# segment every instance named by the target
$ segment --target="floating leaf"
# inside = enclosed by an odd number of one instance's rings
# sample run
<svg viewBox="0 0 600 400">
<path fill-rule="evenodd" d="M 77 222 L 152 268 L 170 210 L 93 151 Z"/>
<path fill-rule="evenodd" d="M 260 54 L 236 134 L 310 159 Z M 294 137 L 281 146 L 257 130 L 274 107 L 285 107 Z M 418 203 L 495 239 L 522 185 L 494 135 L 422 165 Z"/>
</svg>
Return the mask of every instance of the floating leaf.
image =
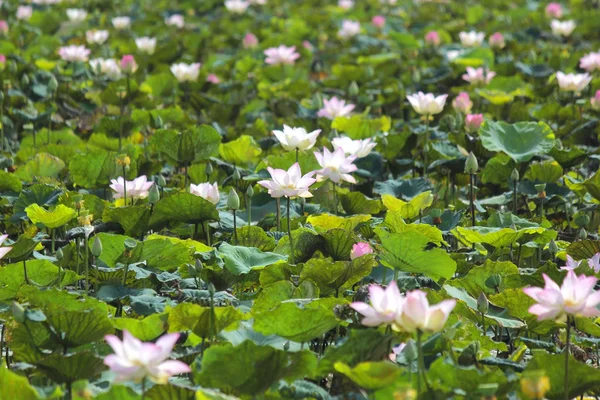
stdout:
<svg viewBox="0 0 600 400">
<path fill-rule="evenodd" d="M 520 122 L 513 124 L 502 122 L 486 121 L 479 130 L 482 144 L 487 150 L 497 152 L 503 152 L 510 156 L 516 163 L 526 162 L 532 159 L 534 156 L 548 153 L 555 146 L 555 137 L 551 128 L 546 124 L 542 122 Z"/>
</svg>

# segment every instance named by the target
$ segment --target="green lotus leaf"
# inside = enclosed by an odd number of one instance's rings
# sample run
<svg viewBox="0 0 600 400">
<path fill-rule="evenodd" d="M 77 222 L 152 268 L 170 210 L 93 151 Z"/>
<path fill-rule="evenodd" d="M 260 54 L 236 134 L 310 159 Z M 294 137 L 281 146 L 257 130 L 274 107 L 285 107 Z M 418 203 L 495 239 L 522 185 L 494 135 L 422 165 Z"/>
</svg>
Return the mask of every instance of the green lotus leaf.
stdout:
<svg viewBox="0 0 600 400">
<path fill-rule="evenodd" d="M 219 221 L 219 214 L 215 205 L 199 196 L 194 195 L 190 193 L 176 193 L 165 197 L 158 202 L 154 207 L 149 223 L 149 227 L 156 229 L 181 222 L 191 224 L 200 224 L 206 221 Z"/>
<path fill-rule="evenodd" d="M 0 399 L 38 400 L 40 398 L 37 392 L 33 386 L 31 386 L 27 378 L 16 373 L 7 368 L 3 367 L 0 370 Z"/>
<path fill-rule="evenodd" d="M 57 205 L 52 211 L 48 211 L 37 204 L 32 204 L 25 209 L 25 211 L 30 220 L 35 224 L 40 223 L 46 227 L 52 229 L 58 228 L 64 225 L 76 217 L 77 213 L 74 209 L 65 206 L 61 204 Z"/>
<path fill-rule="evenodd" d="M 41 152 L 36 154 L 34 158 L 17 170 L 16 175 L 19 178 L 24 181 L 31 181 L 35 178 L 58 178 L 59 174 L 63 171 L 66 165 L 61 159 L 50 154 Z"/>
<path fill-rule="evenodd" d="M 168 320 L 168 328 L 169 332 L 173 332 L 190 331 L 202 338 L 207 338 L 212 335 L 216 335 L 223 330 L 229 330 L 236 329 L 238 323 L 244 319 L 242 312 L 231 306 L 214 308 L 214 314 L 211 319 L 211 308 L 189 303 L 180 303 L 169 311 Z"/>
<path fill-rule="evenodd" d="M 243 135 L 232 141 L 225 143 L 221 143 L 219 147 L 219 154 L 224 161 L 237 165 L 244 166 L 248 164 L 255 163 L 258 161 L 262 151 L 251 136 Z"/>
<path fill-rule="evenodd" d="M 263 252 L 256 248 L 240 246 L 233 246 L 225 242 L 223 242 L 219 248 L 218 253 L 224 259 L 225 266 L 232 274 L 237 275 L 247 274 L 254 270 L 260 270 L 267 266 L 287 259 L 287 256 L 269 252 Z"/>
<path fill-rule="evenodd" d="M 542 122 L 537 123 L 533 122 L 520 122 L 513 124 L 502 122 L 486 121 L 479 130 L 482 144 L 487 150 L 497 152 L 503 152 L 510 156 L 516 163 L 526 162 L 530 160 L 535 156 L 548 153 L 555 146 L 555 136 L 551 128 L 546 124 Z"/>
<path fill-rule="evenodd" d="M 333 365 L 336 371 L 346 376 L 356 384 L 361 387 L 368 390 L 375 390 L 383 388 L 392 384 L 401 376 L 402 370 L 398 365 L 389 361 L 376 361 L 372 362 L 366 362 L 360 363 L 353 367 L 348 366 L 342 362 L 337 362 Z"/>
</svg>

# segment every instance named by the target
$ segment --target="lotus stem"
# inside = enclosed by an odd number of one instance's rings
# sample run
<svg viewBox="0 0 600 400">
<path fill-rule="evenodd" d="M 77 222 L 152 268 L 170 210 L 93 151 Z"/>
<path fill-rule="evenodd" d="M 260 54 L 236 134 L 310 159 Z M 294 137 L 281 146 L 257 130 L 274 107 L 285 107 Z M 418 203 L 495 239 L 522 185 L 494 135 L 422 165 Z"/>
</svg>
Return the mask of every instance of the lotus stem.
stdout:
<svg viewBox="0 0 600 400">
<path fill-rule="evenodd" d="M 127 188 L 126 186 L 127 182 L 126 171 L 126 167 L 124 164 L 122 168 L 123 170 L 123 182 L 124 180 L 123 190 L 124 206 L 127 206 Z"/>
<path fill-rule="evenodd" d="M 291 265 L 295 264 L 294 259 L 294 247 L 293 240 L 291 232 L 291 228 L 290 207 L 290 199 L 291 198 L 287 197 L 287 228 L 290 244 L 290 251 Z"/>
<path fill-rule="evenodd" d="M 566 346 L 564 351 L 565 357 L 565 376 L 564 380 L 565 400 L 570 400 L 569 393 L 569 366 L 570 344 L 571 317 L 567 316 L 566 337 Z"/>
<path fill-rule="evenodd" d="M 471 220 L 472 226 L 475 227 L 476 225 L 475 213 L 474 198 L 474 186 L 475 174 L 470 174 L 470 202 Z"/>
<path fill-rule="evenodd" d="M 428 173 L 428 160 L 429 138 L 429 133 L 430 117 L 431 116 L 427 115 L 425 116 L 426 120 L 425 125 L 426 125 L 425 132 L 425 137 L 423 151 L 423 176 L 426 180 L 427 179 Z"/>
<path fill-rule="evenodd" d="M 32 282 L 30 282 L 27 274 L 26 261 L 27 260 L 23 260 L 24 279 L 24 280 L 26 284 L 30 284 Z"/>
<path fill-rule="evenodd" d="M 276 224 L 277 232 L 281 231 L 281 221 L 280 202 L 280 198 L 276 198 Z"/>
<path fill-rule="evenodd" d="M 233 226 L 234 234 L 233 232 L 234 240 L 234 244 L 236 245 L 238 244 L 237 229 L 237 223 L 236 214 L 236 210 L 232 210 L 233 214 Z"/>
<path fill-rule="evenodd" d="M 210 248 L 211 244 L 211 241 L 210 226 L 207 220 L 204 224 L 204 226 L 206 237 L 207 244 Z"/>
</svg>

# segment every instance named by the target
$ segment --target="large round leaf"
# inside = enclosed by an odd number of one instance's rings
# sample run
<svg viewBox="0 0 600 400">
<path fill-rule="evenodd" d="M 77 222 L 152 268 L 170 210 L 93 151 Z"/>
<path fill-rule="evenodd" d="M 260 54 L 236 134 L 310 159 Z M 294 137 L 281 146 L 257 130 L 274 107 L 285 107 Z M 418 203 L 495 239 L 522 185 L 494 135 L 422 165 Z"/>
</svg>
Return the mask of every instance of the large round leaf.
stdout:
<svg viewBox="0 0 600 400">
<path fill-rule="evenodd" d="M 159 229 L 170 224 L 180 222 L 192 224 L 199 224 L 205 221 L 212 220 L 219 220 L 219 215 L 214 204 L 198 196 L 188 193 L 179 193 L 164 198 L 157 203 L 149 222 L 150 227 L 154 229 Z"/>
<path fill-rule="evenodd" d="M 480 129 L 480 135 L 483 146 L 490 151 L 503 152 L 510 156 L 516 162 L 526 162 L 532 159 L 536 155 L 548 153 L 554 146 L 555 135 L 549 126 L 542 122 L 537 123 L 533 122 L 520 122 L 513 124 L 502 122 L 487 121 Z"/>
</svg>

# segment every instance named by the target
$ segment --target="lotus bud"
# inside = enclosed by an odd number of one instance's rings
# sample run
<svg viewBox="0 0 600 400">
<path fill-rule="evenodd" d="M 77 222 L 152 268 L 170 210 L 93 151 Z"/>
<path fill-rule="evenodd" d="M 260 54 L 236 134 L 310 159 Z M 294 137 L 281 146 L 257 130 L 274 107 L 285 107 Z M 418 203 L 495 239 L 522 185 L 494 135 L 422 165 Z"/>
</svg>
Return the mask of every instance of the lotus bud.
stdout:
<svg viewBox="0 0 600 400">
<path fill-rule="evenodd" d="M 213 297 L 215 293 L 215 288 L 213 284 L 209 282 L 207 286 L 208 291 L 211 297 Z"/>
<path fill-rule="evenodd" d="M 578 237 L 580 240 L 584 240 L 587 239 L 588 235 L 586 230 L 585 228 L 581 228 L 578 233 Z"/>
<path fill-rule="evenodd" d="M 518 181 L 519 181 L 520 177 L 519 172 L 515 167 L 512 172 L 510 176 L 510 178 L 513 182 Z"/>
<path fill-rule="evenodd" d="M 196 259 L 195 264 L 195 269 L 199 275 L 203 270 L 203 264 L 201 260 L 200 259 Z"/>
<path fill-rule="evenodd" d="M 415 341 L 411 339 L 411 340 L 407 341 L 404 349 L 403 352 L 405 356 L 407 361 L 411 362 L 416 360 L 418 356 L 417 346 L 416 345 Z"/>
<path fill-rule="evenodd" d="M 485 314 L 488 312 L 489 308 L 489 302 L 486 296 L 485 296 L 484 292 L 481 292 L 477 300 L 477 310 L 483 314 Z"/>
<path fill-rule="evenodd" d="M 63 248 L 59 248 L 56 253 L 55 255 L 58 261 L 62 260 L 64 257 L 64 253 L 62 249 Z"/>
<path fill-rule="evenodd" d="M 548 251 L 549 249 L 550 254 L 554 255 L 558 253 L 559 249 L 557 244 L 555 240 L 551 240 L 548 246 Z"/>
<path fill-rule="evenodd" d="M 359 92 L 359 87 L 356 81 L 352 81 L 349 86 L 348 90 L 348 94 L 353 97 L 358 96 L 360 91 Z"/>
<path fill-rule="evenodd" d="M 228 196 L 227 203 L 228 208 L 232 210 L 238 210 L 240 206 L 240 200 L 235 189 L 231 188 Z"/>
<path fill-rule="evenodd" d="M 91 250 L 92 255 L 95 257 L 100 257 L 102 253 L 103 248 L 102 247 L 102 243 L 99 237 L 100 236 L 95 236 L 94 239 Z"/>
<path fill-rule="evenodd" d="M 188 274 L 190 276 L 194 278 L 195 278 L 199 275 L 198 274 L 195 268 L 192 264 L 187 264 Z"/>
<path fill-rule="evenodd" d="M 156 178 L 156 183 L 161 187 L 165 187 L 166 185 L 166 181 L 164 177 L 164 176 L 159 174 Z"/>
<path fill-rule="evenodd" d="M 53 93 L 54 92 L 58 89 L 58 83 L 54 75 L 52 75 L 49 80 L 49 81 L 47 86 L 49 91 Z"/>
<path fill-rule="evenodd" d="M 477 159 L 473 153 L 471 151 L 467 157 L 465 164 L 465 173 L 470 174 L 476 174 L 478 169 L 478 163 Z"/>
<path fill-rule="evenodd" d="M 234 172 L 232 178 L 235 181 L 237 181 L 241 179 L 241 175 L 238 169 L 236 168 L 234 168 Z"/>
<path fill-rule="evenodd" d="M 254 194 L 254 190 L 251 184 L 250 187 L 249 185 L 246 191 L 246 194 L 248 198 L 252 198 Z"/>
<path fill-rule="evenodd" d="M 157 185 L 153 184 L 150 189 L 148 195 L 148 202 L 153 205 L 157 203 L 160 199 L 160 193 Z"/>
<path fill-rule="evenodd" d="M 213 168 L 212 163 L 208 162 L 205 168 L 205 172 L 207 176 L 210 176 L 213 172 Z"/>
<path fill-rule="evenodd" d="M 12 310 L 13 316 L 16 321 L 20 323 L 24 323 L 26 319 L 25 310 L 25 309 L 22 305 L 17 302 L 13 301 L 11 308 Z"/>
</svg>

